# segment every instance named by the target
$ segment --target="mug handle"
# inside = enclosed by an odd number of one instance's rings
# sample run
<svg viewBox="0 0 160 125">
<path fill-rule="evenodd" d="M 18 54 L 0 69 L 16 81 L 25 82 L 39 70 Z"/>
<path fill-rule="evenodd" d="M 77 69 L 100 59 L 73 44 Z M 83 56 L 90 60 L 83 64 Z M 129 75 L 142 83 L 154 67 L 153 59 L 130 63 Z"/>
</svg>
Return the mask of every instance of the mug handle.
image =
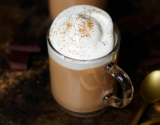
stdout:
<svg viewBox="0 0 160 125">
<path fill-rule="evenodd" d="M 133 97 L 133 95 L 134 89 L 131 81 L 128 75 L 119 67 L 112 62 L 105 68 L 105 72 L 111 75 L 117 79 L 117 80 L 120 84 L 122 88 L 123 92 L 123 99 L 121 99 L 112 94 L 109 94 L 104 97 L 103 102 L 106 106 L 106 104 L 113 107 L 122 108 L 129 104 L 131 101 Z"/>
</svg>

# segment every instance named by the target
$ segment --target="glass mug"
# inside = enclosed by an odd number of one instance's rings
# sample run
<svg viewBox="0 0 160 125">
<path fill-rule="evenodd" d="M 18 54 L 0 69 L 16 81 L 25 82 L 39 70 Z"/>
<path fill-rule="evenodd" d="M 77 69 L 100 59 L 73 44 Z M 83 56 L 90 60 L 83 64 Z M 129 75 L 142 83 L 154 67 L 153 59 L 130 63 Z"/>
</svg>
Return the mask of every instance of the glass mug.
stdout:
<svg viewBox="0 0 160 125">
<path fill-rule="evenodd" d="M 90 5 L 95 6 L 104 10 L 108 11 L 108 6 L 107 8 L 108 3 L 108 0 L 49 0 L 49 9 L 50 15 L 52 18 L 53 19 L 61 12 L 67 8 L 75 5 L 83 5 L 81 4 L 86 5 Z"/>
<path fill-rule="evenodd" d="M 120 43 L 120 34 L 118 28 L 114 24 L 115 34 L 114 32 L 115 40 L 115 46 L 111 52 L 103 57 L 97 59 L 89 60 L 78 60 L 69 58 L 61 54 L 54 49 L 51 44 L 49 38 L 49 31 L 47 37 L 47 42 L 49 57 L 50 74 L 51 84 L 51 91 L 55 99 L 60 106 L 67 112 L 72 115 L 80 117 L 89 117 L 97 115 L 103 112 L 107 107 L 111 106 L 119 108 L 123 108 L 131 102 L 133 95 L 133 91 L 134 91 L 132 83 L 130 79 L 126 73 L 121 69 L 117 65 Z M 119 82 L 122 88 L 123 92 L 123 99 L 116 97 L 117 89 L 117 81 Z"/>
</svg>

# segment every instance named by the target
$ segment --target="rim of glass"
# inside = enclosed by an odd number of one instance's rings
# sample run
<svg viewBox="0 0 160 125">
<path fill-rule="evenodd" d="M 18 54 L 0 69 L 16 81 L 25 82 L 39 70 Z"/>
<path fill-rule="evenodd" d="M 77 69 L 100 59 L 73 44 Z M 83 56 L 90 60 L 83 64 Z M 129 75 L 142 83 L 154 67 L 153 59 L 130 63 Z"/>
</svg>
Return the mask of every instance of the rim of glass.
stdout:
<svg viewBox="0 0 160 125">
<path fill-rule="evenodd" d="M 112 53 L 116 52 L 116 51 L 120 45 L 120 39 L 121 39 L 119 30 L 117 26 L 115 25 L 117 24 L 114 24 L 114 28 L 117 34 L 118 38 L 117 37 L 117 42 L 115 46 L 112 51 L 107 54 L 106 55 L 99 58 L 94 59 L 82 60 L 71 58 L 60 53 L 52 46 L 49 38 L 49 35 L 50 27 L 47 33 L 47 37 L 46 38 L 49 45 L 55 53 L 59 55 L 60 56 L 62 56 L 67 59 L 77 61 L 83 61 L 81 62 L 88 61 L 95 61 L 106 57 L 107 56 L 111 55 Z"/>
</svg>

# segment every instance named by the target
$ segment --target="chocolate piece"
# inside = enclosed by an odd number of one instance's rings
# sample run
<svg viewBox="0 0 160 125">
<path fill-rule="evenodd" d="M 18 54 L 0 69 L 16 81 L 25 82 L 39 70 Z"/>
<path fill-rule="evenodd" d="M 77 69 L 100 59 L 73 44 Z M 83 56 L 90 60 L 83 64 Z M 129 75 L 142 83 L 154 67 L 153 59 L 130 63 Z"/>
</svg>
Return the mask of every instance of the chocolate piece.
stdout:
<svg viewBox="0 0 160 125">
<path fill-rule="evenodd" d="M 9 44 L 9 49 L 12 50 L 18 51 L 29 52 L 40 52 L 41 51 L 40 42 L 41 41 L 34 40 L 33 41 L 29 41 L 25 44 L 21 43 L 23 42 L 15 41 L 11 42 L 10 46 Z"/>
<path fill-rule="evenodd" d="M 27 69 L 28 64 L 29 54 L 28 52 L 15 51 L 11 51 L 13 52 L 11 53 L 9 58 L 10 62 L 10 68 L 13 69 Z"/>
</svg>

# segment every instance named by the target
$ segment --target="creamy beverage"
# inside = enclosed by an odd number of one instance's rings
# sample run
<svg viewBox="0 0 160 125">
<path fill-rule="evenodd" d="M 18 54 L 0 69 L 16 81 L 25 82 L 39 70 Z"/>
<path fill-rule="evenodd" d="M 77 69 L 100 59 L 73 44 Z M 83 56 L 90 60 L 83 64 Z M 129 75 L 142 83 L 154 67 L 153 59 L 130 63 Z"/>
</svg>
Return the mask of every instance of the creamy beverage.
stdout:
<svg viewBox="0 0 160 125">
<path fill-rule="evenodd" d="M 48 44 L 49 58 L 50 70 L 51 86 L 51 90 L 54 97 L 57 102 L 63 107 L 71 111 L 81 113 L 89 112 L 93 112 L 104 108 L 107 105 L 104 105 L 102 100 L 104 96 L 111 93 L 115 95 L 117 91 L 117 84 L 115 79 L 110 75 L 105 73 L 104 69 L 111 61 L 117 63 L 117 52 L 109 56 L 105 56 L 112 51 L 115 46 L 117 42 L 117 35 L 114 29 L 112 20 L 108 14 L 102 10 L 98 8 L 92 6 L 86 5 L 78 5 L 80 6 L 75 6 L 68 9 L 59 14 L 53 22 L 50 28 L 49 33 L 49 39 L 50 43 Z"/>
<path fill-rule="evenodd" d="M 49 0 L 49 8 L 50 14 L 53 20 L 61 11 L 62 11 L 69 7 L 76 5 L 90 5 L 95 6 L 107 11 L 108 7 L 107 8 L 108 2 L 108 0 Z"/>
<path fill-rule="evenodd" d="M 99 110 L 105 107 L 103 103 L 102 98 L 109 93 L 116 94 L 117 90 L 116 84 L 116 80 L 110 75 L 105 73 L 104 69 L 108 63 L 112 62 L 117 62 L 116 54 L 112 59 L 111 57 L 103 58 L 97 61 L 86 61 L 88 60 L 92 60 L 100 58 L 106 55 L 111 52 L 115 45 L 116 39 L 116 35 L 114 33 L 114 29 L 112 20 L 108 14 L 102 10 L 92 6 L 84 5 L 72 7 L 62 12 L 53 22 L 50 29 L 49 34 L 50 43 L 49 50 L 49 57 L 51 80 L 51 87 L 53 95 L 57 102 L 65 108 L 75 112 L 91 112 Z M 60 54 L 53 52 L 51 46 L 60 53 Z M 74 59 L 74 60 L 67 59 L 66 57 Z"/>
<path fill-rule="evenodd" d="M 103 104 L 103 100 L 102 100 L 104 96 L 111 93 L 115 95 L 117 91 L 117 82 L 112 76 L 108 74 L 107 76 L 103 69 L 106 67 L 107 63 L 104 65 L 97 67 L 92 68 L 92 64 L 91 63 L 91 68 L 83 70 L 75 69 L 71 69 L 64 66 L 62 66 L 55 61 L 53 59 L 51 55 L 49 57 L 50 69 L 51 87 L 52 93 L 56 101 L 62 106 L 67 109 L 71 111 L 82 113 L 97 111 L 107 106 Z M 116 60 L 117 59 L 113 60 L 116 61 Z"/>
</svg>

